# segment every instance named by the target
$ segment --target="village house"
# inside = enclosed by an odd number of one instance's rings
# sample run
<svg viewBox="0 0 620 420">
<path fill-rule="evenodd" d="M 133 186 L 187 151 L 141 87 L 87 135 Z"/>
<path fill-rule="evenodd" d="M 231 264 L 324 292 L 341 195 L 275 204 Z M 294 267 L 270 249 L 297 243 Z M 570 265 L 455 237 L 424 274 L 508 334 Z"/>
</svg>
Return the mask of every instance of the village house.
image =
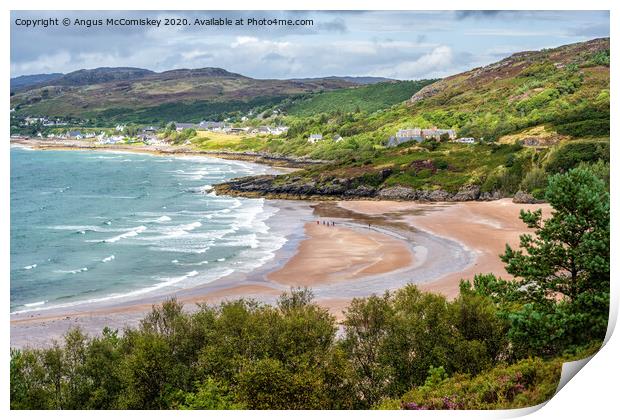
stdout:
<svg viewBox="0 0 620 420">
<path fill-rule="evenodd" d="M 410 128 L 398 130 L 395 136 L 391 136 L 388 141 L 387 147 L 394 147 L 406 142 L 412 141 L 421 142 L 427 139 L 432 139 L 439 141 L 443 135 L 447 135 L 449 140 L 453 140 L 456 139 L 456 134 L 455 130 L 449 129 L 439 129 L 435 127 L 427 129 L 422 129 L 417 127 L 415 128 Z"/>
<path fill-rule="evenodd" d="M 447 135 L 449 140 L 453 140 L 456 139 L 456 134 L 455 130 L 449 129 L 439 129 L 435 127 L 429 129 L 425 129 L 421 130 L 421 134 L 423 138 L 428 139 L 433 138 L 431 139 L 440 140 L 442 135 Z"/>
<path fill-rule="evenodd" d="M 249 127 L 231 127 L 226 131 L 232 134 L 243 134 L 247 133 L 250 129 Z"/>
<path fill-rule="evenodd" d="M 199 124 L 199 128 L 204 130 L 215 131 L 220 131 L 227 126 L 226 125 L 226 124 L 222 122 L 210 121 L 201 121 Z"/>
<path fill-rule="evenodd" d="M 309 139 L 308 137 L 308 142 L 312 144 L 316 143 L 317 141 L 321 141 L 323 138 L 322 134 L 310 134 Z"/>
<path fill-rule="evenodd" d="M 455 140 L 454 141 L 454 142 L 468 144 L 474 144 L 475 142 L 475 138 L 471 137 L 462 137 Z"/>
<path fill-rule="evenodd" d="M 271 129 L 271 134 L 275 135 L 279 135 L 283 134 L 287 132 L 289 128 L 288 126 L 276 126 L 276 127 Z"/>
<path fill-rule="evenodd" d="M 153 126 L 146 126 L 148 127 L 143 127 L 141 131 L 143 131 L 141 132 L 147 134 L 151 133 L 152 134 L 157 132 L 158 130 L 158 128 Z"/>
<path fill-rule="evenodd" d="M 24 120 L 27 125 L 31 125 L 35 124 L 39 122 L 43 123 L 45 120 L 45 118 L 39 117 L 26 117 Z"/>
<path fill-rule="evenodd" d="M 332 136 L 333 141 L 338 143 L 339 142 L 340 142 L 344 139 L 338 134 L 336 134 Z"/>
<path fill-rule="evenodd" d="M 176 128 L 176 131 L 179 132 L 185 129 L 199 129 L 199 125 L 198 124 L 188 123 L 174 123 Z"/>
<path fill-rule="evenodd" d="M 67 133 L 67 137 L 70 138 L 79 140 L 83 138 L 84 137 L 80 131 L 76 130 L 72 130 Z"/>
<path fill-rule="evenodd" d="M 271 134 L 271 131 L 270 127 L 264 126 L 260 126 L 256 128 L 251 130 L 251 133 L 254 134 Z"/>
<path fill-rule="evenodd" d="M 116 144 L 124 141 L 125 139 L 125 137 L 121 135 L 116 135 L 118 136 L 112 136 L 107 139 L 107 144 Z"/>
</svg>

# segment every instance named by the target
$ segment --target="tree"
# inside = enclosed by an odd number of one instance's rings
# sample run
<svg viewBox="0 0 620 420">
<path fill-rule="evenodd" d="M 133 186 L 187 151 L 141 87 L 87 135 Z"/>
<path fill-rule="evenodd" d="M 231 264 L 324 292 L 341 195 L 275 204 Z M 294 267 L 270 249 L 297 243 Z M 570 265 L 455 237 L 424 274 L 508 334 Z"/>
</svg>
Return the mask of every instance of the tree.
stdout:
<svg viewBox="0 0 620 420">
<path fill-rule="evenodd" d="M 522 211 L 520 217 L 535 233 L 521 235 L 519 250 L 507 245 L 505 253 L 501 257 L 509 273 L 515 276 L 514 283 L 499 279 L 492 275 L 478 276 L 474 279 L 473 290 L 477 293 L 491 297 L 499 306 L 502 314 L 511 324 L 508 335 L 513 345 L 514 358 L 532 355 L 548 356 L 589 345 L 592 341 L 602 340 L 606 332 L 609 308 L 609 285 L 610 277 L 609 256 L 610 238 L 609 195 L 605 183 L 587 168 L 578 168 L 550 177 L 545 197 L 553 209 L 551 217 L 543 221 L 542 211 Z M 461 288 L 462 292 L 473 287 L 466 283 Z"/>
<path fill-rule="evenodd" d="M 584 292 L 606 292 L 609 288 L 609 239 L 610 235 L 609 196 L 605 184 L 587 169 L 574 169 L 563 175 L 551 176 L 545 197 L 554 210 L 550 218 L 543 222 L 541 210 L 533 211 L 521 211 L 520 217 L 528 227 L 535 230 L 535 236 L 528 234 L 520 235 L 520 250 L 514 250 L 507 244 L 505 253 L 501 257 L 509 273 L 521 279 L 521 285 L 526 293 L 532 300 L 555 299 L 559 295 L 573 301 Z"/>
<path fill-rule="evenodd" d="M 371 406 L 384 398 L 398 396 L 415 386 L 423 383 L 431 366 L 444 366 L 448 373 L 463 372 L 476 374 L 488 367 L 499 358 L 504 349 L 506 323 L 496 317 L 496 309 L 491 300 L 470 294 L 450 303 L 442 296 L 422 292 L 413 285 L 408 285 L 394 293 L 362 299 L 354 299 L 346 313 L 343 347 L 347 351 L 356 375 L 356 390 L 361 400 Z"/>
<path fill-rule="evenodd" d="M 208 378 L 201 383 L 196 383 L 196 391 L 185 393 L 181 392 L 179 396 L 182 400 L 176 408 L 182 409 L 213 410 L 238 409 L 244 409 L 243 405 L 235 402 L 228 386 L 211 378 Z"/>
</svg>

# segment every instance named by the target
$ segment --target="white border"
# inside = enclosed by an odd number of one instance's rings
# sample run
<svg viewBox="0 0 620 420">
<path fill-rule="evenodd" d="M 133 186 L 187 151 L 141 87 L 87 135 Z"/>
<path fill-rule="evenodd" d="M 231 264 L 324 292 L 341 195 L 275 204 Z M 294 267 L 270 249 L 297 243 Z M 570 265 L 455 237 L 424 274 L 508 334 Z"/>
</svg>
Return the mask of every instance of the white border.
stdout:
<svg viewBox="0 0 620 420">
<path fill-rule="evenodd" d="M 156 1 L 152 0 L 92 0 L 88 1 L 66 0 L 45 1 L 41 0 L 3 0 L 1 8 L 2 18 L 0 27 L 3 45 L 3 79 L 1 95 L 5 100 L 5 110 L 9 109 L 10 50 L 9 46 L 10 28 L 10 10 L 210 10 L 356 10 L 498 10 L 611 10 L 611 26 L 612 38 L 616 37 L 619 26 L 620 1 L 590 0 L 586 2 L 573 0 L 554 1 L 550 0 L 513 0 L 505 1 L 473 0 L 465 1 L 449 0 L 419 1 L 317 0 L 303 3 L 279 0 L 265 0 L 258 2 L 231 0 L 224 2 L 214 2 L 195 0 Z M 550 402 L 528 417 L 534 419 L 611 418 L 616 410 L 617 390 L 620 370 L 616 355 L 620 354 L 617 334 L 612 336 L 604 347 Z M 3 241 L 0 241 L 0 266 L 2 270 L 4 321 L 0 326 L 5 352 L 4 360 L 0 365 L 0 379 L 2 383 L 2 409 L 9 411 L 9 309 L 10 305 L 9 282 L 10 259 L 9 254 L 9 146 L 7 142 L 0 155 L 0 216 Z M 292 415 L 304 418 L 319 415 L 326 418 L 356 418 L 360 416 L 378 418 L 452 418 L 456 417 L 470 419 L 511 417 L 527 414 L 520 410 L 516 412 L 420 412 L 402 411 L 378 412 L 374 411 L 358 412 L 299 412 Z M 239 412 L 217 413 L 185 412 L 163 412 L 113 412 L 113 416 L 123 418 L 148 417 L 154 419 L 176 416 L 202 418 L 206 415 L 234 418 L 248 416 L 273 419 L 291 417 L 291 412 Z M 620 254 L 615 246 L 618 232 L 616 214 L 618 199 L 618 184 L 616 174 L 618 148 L 612 139 L 612 261 L 620 261 Z M 89 417 L 104 418 L 110 415 L 105 412 L 9 412 L 10 417 L 28 419 L 32 416 L 78 418 Z M 618 93 L 616 57 L 619 53 L 616 43 L 612 42 L 612 127 L 612 138 L 617 132 L 617 114 L 614 107 Z M 615 263 L 612 268 L 612 303 L 612 310 L 610 326 L 615 325 L 618 311 L 618 270 Z M 7 114 L 0 122 L 7 141 L 9 131 Z"/>
</svg>

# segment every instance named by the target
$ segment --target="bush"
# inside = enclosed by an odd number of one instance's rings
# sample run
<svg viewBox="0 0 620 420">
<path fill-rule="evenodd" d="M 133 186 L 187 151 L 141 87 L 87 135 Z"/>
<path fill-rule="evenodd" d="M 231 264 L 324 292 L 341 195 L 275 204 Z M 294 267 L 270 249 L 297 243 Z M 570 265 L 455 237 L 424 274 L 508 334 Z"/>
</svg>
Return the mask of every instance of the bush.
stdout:
<svg viewBox="0 0 620 420">
<path fill-rule="evenodd" d="M 545 167 L 546 171 L 551 174 L 565 172 L 572 168 L 576 167 L 583 162 L 595 162 L 601 160 L 605 162 L 609 162 L 609 157 L 610 149 L 609 142 L 605 141 L 571 141 L 558 146 L 550 152 L 546 160 Z"/>
<path fill-rule="evenodd" d="M 366 299 L 354 299 L 346 313 L 343 347 L 351 360 L 356 373 L 357 390 L 367 404 L 375 404 L 385 396 L 398 396 L 413 386 L 422 384 L 431 366 L 443 366 L 448 374 L 463 372 L 476 374 L 489 367 L 500 357 L 506 324 L 495 316 L 495 309 L 490 300 L 471 295 L 463 296 L 451 303 L 441 296 L 420 292 L 414 285 L 409 285 L 392 295 L 386 294 L 381 297 L 374 296 Z"/>
<path fill-rule="evenodd" d="M 559 382 L 562 364 L 560 360 L 545 362 L 537 358 L 523 360 L 513 365 L 503 365 L 476 376 L 464 374 L 457 374 L 450 378 L 441 378 L 436 370 L 431 369 L 424 385 L 413 389 L 402 397 L 400 403 L 401 408 L 418 410 L 425 409 L 464 409 L 469 410 L 500 409 L 509 409 L 533 406 L 547 401 L 554 395 Z M 394 400 L 384 402 L 379 408 L 394 408 Z"/>
<path fill-rule="evenodd" d="M 548 176 L 546 172 L 541 168 L 534 168 L 529 171 L 521 182 L 519 189 L 531 193 L 536 198 L 541 199 L 543 198 L 545 189 L 546 189 L 548 182 Z"/>
<path fill-rule="evenodd" d="M 588 64 L 595 65 L 605 66 L 609 67 L 610 63 L 610 51 L 611 50 L 607 49 L 606 50 L 600 51 L 593 53 L 588 62 Z"/>
<path fill-rule="evenodd" d="M 604 119 L 595 119 L 555 125 L 554 128 L 559 134 L 568 135 L 576 138 L 591 137 L 601 137 L 610 135 L 610 121 L 608 117 Z"/>
</svg>

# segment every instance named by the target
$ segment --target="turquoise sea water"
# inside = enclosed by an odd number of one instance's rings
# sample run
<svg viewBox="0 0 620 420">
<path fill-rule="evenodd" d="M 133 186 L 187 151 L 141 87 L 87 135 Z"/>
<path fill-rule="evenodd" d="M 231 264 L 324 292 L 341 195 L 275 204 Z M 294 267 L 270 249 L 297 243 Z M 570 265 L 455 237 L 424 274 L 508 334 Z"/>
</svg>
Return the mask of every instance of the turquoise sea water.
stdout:
<svg viewBox="0 0 620 420">
<path fill-rule="evenodd" d="M 170 157 L 139 154 L 72 151 L 39 151 L 11 148 L 11 312 L 19 312 L 131 297 L 211 282 L 234 271 L 248 272 L 271 258 L 286 240 L 270 229 L 266 222 L 279 210 L 260 199 L 218 197 L 208 192 L 210 185 L 235 177 L 266 172 L 265 167 L 248 163 L 227 161 L 201 157 Z"/>
</svg>

